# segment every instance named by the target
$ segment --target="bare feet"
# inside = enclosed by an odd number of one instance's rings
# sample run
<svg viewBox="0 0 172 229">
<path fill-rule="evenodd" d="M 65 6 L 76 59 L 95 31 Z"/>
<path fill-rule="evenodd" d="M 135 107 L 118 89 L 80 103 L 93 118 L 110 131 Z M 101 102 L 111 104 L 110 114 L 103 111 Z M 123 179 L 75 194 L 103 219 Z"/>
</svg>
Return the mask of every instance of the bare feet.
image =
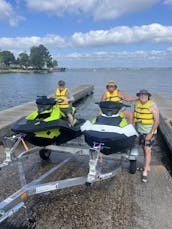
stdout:
<svg viewBox="0 0 172 229">
<path fill-rule="evenodd" d="M 149 173 L 151 170 L 150 165 L 147 170 Z"/>
<path fill-rule="evenodd" d="M 149 171 L 145 170 L 143 172 L 143 176 L 147 176 L 148 175 L 147 172 Z"/>
</svg>

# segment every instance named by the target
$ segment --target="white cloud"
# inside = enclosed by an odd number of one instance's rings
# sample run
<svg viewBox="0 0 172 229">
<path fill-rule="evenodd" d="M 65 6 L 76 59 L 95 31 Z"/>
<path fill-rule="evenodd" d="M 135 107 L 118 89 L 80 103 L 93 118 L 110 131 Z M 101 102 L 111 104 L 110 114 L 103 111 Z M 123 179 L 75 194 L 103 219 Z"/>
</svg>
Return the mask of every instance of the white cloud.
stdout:
<svg viewBox="0 0 172 229">
<path fill-rule="evenodd" d="M 124 14 L 134 12 L 141 11 L 152 6 L 152 5 L 157 3 L 160 1 L 158 0 L 122 0 L 118 1 L 110 0 L 105 0 L 101 2 L 99 0 L 99 5 L 95 11 L 94 18 L 99 20 L 100 19 L 111 19 L 119 17 Z"/>
<path fill-rule="evenodd" d="M 66 13 L 73 14 L 81 14 L 92 15 L 95 20 L 109 19 L 113 19 L 127 13 L 140 11 L 150 7 L 154 4 L 155 4 L 161 1 L 159 0 L 119 0 L 121 1 L 115 0 L 62 0 L 43 0 L 45 1 L 39 0 L 27 0 L 27 4 L 29 8 L 33 10 L 40 11 L 55 15 L 60 16 Z"/>
<path fill-rule="evenodd" d="M 164 42 L 172 42 L 172 26 L 164 26 L 160 24 L 149 24 L 151 25 L 133 26 L 134 27 L 123 26 L 115 27 L 109 30 L 100 30 L 90 31 L 86 33 L 74 33 L 72 36 L 72 44 L 75 46 L 103 46 L 107 45 L 124 44 L 129 44 L 134 43 L 145 42 L 145 41 L 157 43 Z"/>
<path fill-rule="evenodd" d="M 167 51 L 172 52 L 172 47 L 168 47 L 167 50 Z"/>
<path fill-rule="evenodd" d="M 50 0 L 52 1 L 47 0 L 41 1 L 43 0 L 36 0 L 38 1 L 32 0 L 27 0 L 27 4 L 30 9 L 38 11 L 42 11 L 48 13 L 54 14 L 58 16 L 60 16 L 64 14 L 65 13 L 72 13 L 77 14 L 81 12 L 85 12 L 84 13 L 92 11 L 95 4 L 99 0 L 86 0 L 88 1 L 82 0 Z"/>
<path fill-rule="evenodd" d="M 107 52 L 102 52 L 82 53 L 74 52 L 76 53 L 60 54 L 56 55 L 55 57 L 58 61 L 61 66 L 71 67 L 71 68 L 75 67 L 79 68 L 86 67 L 93 67 L 91 68 L 98 67 L 167 67 L 171 66 L 172 58 L 172 48 L 168 48 L 167 50 L 153 50 L 147 51 L 143 50 L 131 51 Z"/>
<path fill-rule="evenodd" d="M 170 4 L 168 5 L 172 4 L 172 0 L 165 0 L 164 3 L 164 4 L 168 4 L 166 5 Z"/>
<path fill-rule="evenodd" d="M 124 44 L 126 45 L 139 43 L 140 44 L 145 42 L 158 44 L 159 43 L 172 43 L 172 26 L 165 26 L 158 24 L 149 24 L 151 25 L 146 25 L 130 27 L 126 26 L 115 27 L 109 30 L 100 30 L 90 31 L 86 33 L 79 32 L 67 37 L 62 37 L 58 35 L 47 35 L 43 37 L 36 36 L 26 37 L 13 37 L 15 38 L 1 37 L 0 40 L 0 49 L 10 49 L 14 48 L 20 49 L 22 48 L 26 50 L 32 46 L 42 44 L 49 48 L 63 48 L 70 47 L 74 48 L 79 47 L 102 47 L 116 45 Z"/>
<path fill-rule="evenodd" d="M 149 25 L 136 26 L 132 27 L 124 26 L 115 27 L 109 30 L 100 30 L 90 31 L 86 33 L 75 33 L 68 37 L 62 37 L 58 35 L 47 35 L 43 37 L 36 36 L 26 37 L 13 37 L 15 38 L 1 37 L 0 40 L 0 49 L 8 49 L 15 48 L 19 49 L 24 48 L 22 49 L 27 49 L 34 45 L 42 44 L 49 48 L 59 48 L 74 47 L 72 48 L 81 47 L 102 47 L 116 45 L 125 44 L 125 45 L 141 43 L 147 42 L 156 44 L 161 43 L 172 43 L 172 26 L 164 26 L 160 24 L 151 24 Z"/>
<path fill-rule="evenodd" d="M 18 23 L 22 20 L 24 20 L 24 17 L 17 15 L 17 14 L 14 10 L 11 4 L 7 2 L 4 0 L 0 0 L 0 20 L 5 20 L 3 21 L 7 20 L 11 26 L 15 26 L 19 24 Z"/>
<path fill-rule="evenodd" d="M 66 44 L 65 40 L 61 37 L 57 35 L 48 35 L 44 37 L 35 36 L 27 37 L 20 37 L 12 38 L 4 37 L 0 38 L 0 48 L 4 50 L 5 49 L 21 49 L 23 48 L 24 50 L 28 49 L 33 46 L 36 46 L 42 44 L 49 48 L 57 48 L 55 47 L 61 48 L 65 46 Z"/>
<path fill-rule="evenodd" d="M 89 58 L 96 60 L 114 59 L 137 59 L 139 58 L 144 59 L 142 58 L 151 59 L 164 59 L 165 56 L 171 55 L 172 58 L 172 48 L 168 48 L 167 50 L 153 50 L 147 51 L 143 50 L 131 51 L 107 52 L 103 51 L 99 52 L 85 53 L 80 53 L 76 52 L 67 54 L 62 54 L 58 56 L 64 58 L 69 59 L 91 59 Z"/>
</svg>

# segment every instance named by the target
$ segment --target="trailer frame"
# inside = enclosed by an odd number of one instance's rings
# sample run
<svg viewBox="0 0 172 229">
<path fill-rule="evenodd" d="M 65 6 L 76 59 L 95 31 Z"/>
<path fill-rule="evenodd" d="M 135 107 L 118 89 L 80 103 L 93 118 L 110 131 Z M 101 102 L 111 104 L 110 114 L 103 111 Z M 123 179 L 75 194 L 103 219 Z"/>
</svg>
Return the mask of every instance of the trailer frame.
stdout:
<svg viewBox="0 0 172 229">
<path fill-rule="evenodd" d="M 44 147 L 34 147 L 29 149 L 24 141 L 23 136 L 19 135 L 15 135 L 11 137 L 5 137 L 3 140 L 4 146 L 5 160 L 0 165 L 0 170 L 4 169 L 12 164 L 17 164 L 20 180 L 21 188 L 7 198 L 0 202 L 0 223 L 6 219 L 11 216 L 22 208 L 24 208 L 26 213 L 26 219 L 28 219 L 27 208 L 25 202 L 28 198 L 30 196 L 71 187 L 85 184 L 88 186 L 92 186 L 94 182 L 103 180 L 108 179 L 115 176 L 122 171 L 122 161 L 125 160 L 135 161 L 138 154 L 134 148 L 129 152 L 116 154 L 108 156 L 102 155 L 101 150 L 103 146 L 101 143 L 97 145 L 96 144 L 91 148 L 83 144 L 71 145 L 67 144 L 63 146 L 51 145 Z M 68 157 L 35 180 L 33 180 L 29 183 L 26 182 L 26 179 L 23 165 L 23 161 L 30 155 L 43 149 L 53 151 L 57 151 L 58 153 L 65 152 L 69 153 L 69 157 Z M 62 167 L 72 159 L 76 156 L 85 156 L 89 156 L 89 171 L 87 175 L 83 176 L 54 181 L 50 182 L 42 183 L 42 181 L 48 178 L 53 173 Z M 117 168 L 111 171 L 106 173 L 102 173 L 101 162 L 102 158 L 105 160 L 119 160 L 121 164 Z M 25 150 L 17 155 L 16 150 L 21 142 Z"/>
</svg>

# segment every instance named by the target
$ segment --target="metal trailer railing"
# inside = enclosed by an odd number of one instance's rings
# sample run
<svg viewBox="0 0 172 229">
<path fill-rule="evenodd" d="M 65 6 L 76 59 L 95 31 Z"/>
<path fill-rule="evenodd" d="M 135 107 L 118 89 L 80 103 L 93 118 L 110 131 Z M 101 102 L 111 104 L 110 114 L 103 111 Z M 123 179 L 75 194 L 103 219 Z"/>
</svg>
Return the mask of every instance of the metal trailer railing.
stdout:
<svg viewBox="0 0 172 229">
<path fill-rule="evenodd" d="M 95 145 L 93 148 L 89 148 L 82 144 L 71 145 L 67 146 L 62 146 L 52 145 L 44 147 L 34 147 L 29 150 L 21 135 L 10 137 L 4 137 L 3 142 L 5 147 L 4 152 L 6 157 L 4 161 L 0 165 L 1 170 L 12 164 L 17 164 L 20 180 L 21 185 L 21 189 L 20 189 L 8 197 L 0 203 L 0 223 L 6 219 L 11 216 L 20 209 L 23 208 L 25 209 L 26 219 L 28 219 L 27 209 L 25 203 L 27 198 L 34 195 L 62 189 L 85 184 L 91 186 L 94 182 L 104 180 L 113 177 L 123 170 L 121 165 L 123 160 L 130 160 L 130 166 L 136 170 L 136 158 L 138 154 L 137 149 L 133 147 L 129 152 L 121 154 L 116 154 L 108 156 L 102 155 L 101 152 L 102 144 Z M 42 175 L 38 178 L 28 183 L 26 181 L 23 165 L 23 160 L 28 157 L 32 154 L 38 151 L 43 159 L 48 159 L 52 151 L 64 152 L 68 152 L 70 156 L 62 161 L 62 162 L 56 165 L 47 172 Z M 51 176 L 51 174 L 58 170 L 72 159 L 75 155 L 79 156 L 89 155 L 89 171 L 87 176 L 83 176 L 50 182 L 44 183 L 40 183 L 44 180 Z M 102 157 L 106 160 L 120 160 L 120 166 L 114 170 L 106 173 L 102 173 L 101 164 Z M 20 143 L 22 143 L 25 149 L 23 152 L 17 155 L 16 151 Z"/>
</svg>

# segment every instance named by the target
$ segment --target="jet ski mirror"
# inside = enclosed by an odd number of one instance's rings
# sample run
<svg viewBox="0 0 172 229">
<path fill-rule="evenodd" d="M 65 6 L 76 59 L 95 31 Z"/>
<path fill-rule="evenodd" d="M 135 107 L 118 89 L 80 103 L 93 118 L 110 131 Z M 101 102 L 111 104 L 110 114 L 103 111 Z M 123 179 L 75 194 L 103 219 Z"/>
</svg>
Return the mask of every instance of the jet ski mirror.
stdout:
<svg viewBox="0 0 172 229">
<path fill-rule="evenodd" d="M 111 116 L 116 114 L 124 107 L 130 107 L 130 105 L 128 105 L 118 102 L 108 101 L 105 101 L 101 102 L 95 103 L 98 104 L 102 112 L 108 116 Z"/>
</svg>

